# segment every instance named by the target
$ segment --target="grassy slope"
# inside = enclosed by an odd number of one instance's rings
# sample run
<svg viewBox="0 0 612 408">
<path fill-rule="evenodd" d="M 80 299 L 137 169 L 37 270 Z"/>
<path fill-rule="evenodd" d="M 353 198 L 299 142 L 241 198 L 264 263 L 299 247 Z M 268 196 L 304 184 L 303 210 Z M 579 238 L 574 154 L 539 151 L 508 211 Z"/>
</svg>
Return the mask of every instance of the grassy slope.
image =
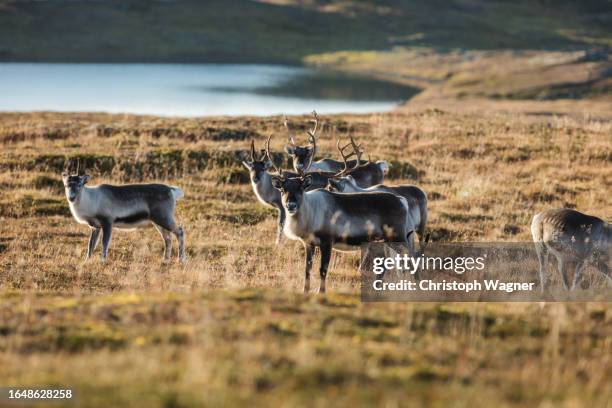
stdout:
<svg viewBox="0 0 612 408">
<path fill-rule="evenodd" d="M 245 151 L 252 136 L 259 147 L 268 134 L 275 134 L 273 149 L 280 150 L 284 133 L 280 118 L 237 118 L 177 119 L 122 115 L 33 113 L 0 115 L 0 185 L 4 193 L 0 202 L 0 384 L 15 385 L 57 384 L 76 387 L 84 406 L 196 406 L 203 401 L 214 404 L 249 401 L 278 405 L 383 402 L 473 405 L 530 406 L 541 404 L 603 406 L 610 400 L 611 310 L 606 304 L 359 304 L 356 254 L 336 255 L 328 280 L 329 298 L 302 297 L 301 247 L 293 241 L 274 249 L 275 214 L 256 202 L 235 153 Z M 530 117 L 514 115 L 459 115 L 430 111 L 420 113 L 325 117 L 320 142 L 322 152 L 332 152 L 335 137 L 354 134 L 373 157 L 394 160 L 393 182 L 417 183 L 429 193 L 433 240 L 528 240 L 530 216 L 545 207 L 574 206 L 609 219 L 612 152 L 609 141 L 612 123 L 608 120 Z M 133 234 L 115 234 L 109 264 L 82 261 L 88 232 L 69 217 L 58 176 L 67 159 L 79 157 L 93 176 L 92 183 L 158 179 L 182 186 L 188 194 L 178 205 L 178 218 L 186 225 L 189 265 L 160 266 L 161 240 L 153 228 Z M 305 118 L 289 118 L 293 126 L 306 125 Z"/>
<path fill-rule="evenodd" d="M 205 2 L 189 1 L 156 2 L 144 1 L 22 1 L 2 0 L 0 4 L 0 58 L 4 60 L 35 61 L 188 61 L 288 62 L 299 63 L 308 55 L 339 51 L 384 50 L 396 45 L 433 47 L 437 49 L 562 49 L 593 44 L 610 44 L 610 3 L 597 1 L 583 2 L 558 1 L 546 2 L 522 1 L 518 2 L 469 0 L 439 1 L 340 1 L 302 2 L 296 1 L 260 2 L 241 0 L 232 3 L 230 8 L 226 1 L 214 0 Z"/>
</svg>

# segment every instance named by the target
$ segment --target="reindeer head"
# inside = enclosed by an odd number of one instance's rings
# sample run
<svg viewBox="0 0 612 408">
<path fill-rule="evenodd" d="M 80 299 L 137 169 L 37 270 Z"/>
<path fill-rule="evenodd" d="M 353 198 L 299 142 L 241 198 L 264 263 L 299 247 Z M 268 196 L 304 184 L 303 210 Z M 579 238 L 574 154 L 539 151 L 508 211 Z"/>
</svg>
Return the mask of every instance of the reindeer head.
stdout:
<svg viewBox="0 0 612 408">
<path fill-rule="evenodd" d="M 308 146 L 297 146 L 292 135 L 289 134 L 288 139 L 289 143 L 285 146 L 285 150 L 291 157 L 293 161 L 295 170 L 298 171 L 306 172 L 310 166 L 316 153 L 316 134 L 318 123 L 318 116 L 315 110 L 313 112 L 314 120 L 313 118 L 314 125 L 313 129 L 307 131 L 308 135 Z M 284 121 L 284 125 L 289 133 L 289 128 L 285 117 Z"/>
<path fill-rule="evenodd" d="M 281 192 L 281 197 L 282 203 L 289 215 L 293 215 L 297 214 L 303 202 L 304 194 L 311 184 L 312 180 L 310 175 L 307 174 L 303 176 L 293 177 L 286 177 L 283 175 L 276 175 L 272 176 L 272 185 Z"/>
<path fill-rule="evenodd" d="M 355 192 L 359 191 L 358 186 L 355 180 L 351 175 L 346 175 L 348 176 L 337 178 L 329 178 L 327 188 L 329 191 L 336 192 L 342 192 L 346 193 Z"/>
<path fill-rule="evenodd" d="M 62 174 L 62 178 L 65 189 L 67 199 L 71 202 L 75 202 L 78 198 L 84 186 L 90 179 L 90 175 L 70 175 L 66 170 Z"/>
<path fill-rule="evenodd" d="M 242 163 L 249 171 L 250 178 L 253 183 L 258 183 L 261 178 L 262 174 L 272 167 L 272 163 L 267 157 L 265 150 L 261 150 L 259 158 L 256 157 L 254 142 L 252 139 L 251 143 L 250 154 L 249 160 L 242 161 Z"/>
<path fill-rule="evenodd" d="M 272 186 L 281 192 L 281 200 L 284 207 L 289 215 L 296 215 L 303 201 L 304 192 L 310 187 L 312 181 L 312 177 L 301 170 L 298 170 L 299 176 L 290 177 L 274 164 L 269 147 L 271 136 L 266 140 L 265 150 L 267 158 L 274 170 L 271 180 Z"/>
</svg>

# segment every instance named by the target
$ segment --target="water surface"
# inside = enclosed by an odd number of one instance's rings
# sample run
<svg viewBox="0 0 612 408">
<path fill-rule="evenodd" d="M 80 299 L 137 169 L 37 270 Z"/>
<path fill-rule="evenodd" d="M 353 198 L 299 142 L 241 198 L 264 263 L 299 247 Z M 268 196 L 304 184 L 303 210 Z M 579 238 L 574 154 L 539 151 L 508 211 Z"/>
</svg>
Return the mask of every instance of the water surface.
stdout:
<svg viewBox="0 0 612 408">
<path fill-rule="evenodd" d="M 34 63 L 0 63 L 0 111 L 85 111 L 182 116 L 297 114 L 310 112 L 314 109 L 321 113 L 355 113 L 387 111 L 416 93 L 416 89 L 382 81 L 325 72 L 307 68 L 265 65 L 213 64 L 56 64 Z"/>
</svg>

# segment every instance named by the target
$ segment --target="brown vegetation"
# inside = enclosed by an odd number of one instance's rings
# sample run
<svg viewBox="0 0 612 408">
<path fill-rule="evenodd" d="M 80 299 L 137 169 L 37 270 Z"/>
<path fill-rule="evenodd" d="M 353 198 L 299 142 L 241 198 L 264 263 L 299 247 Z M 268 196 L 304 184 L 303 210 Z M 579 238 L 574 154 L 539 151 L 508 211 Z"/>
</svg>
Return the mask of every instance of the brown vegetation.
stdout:
<svg viewBox="0 0 612 408">
<path fill-rule="evenodd" d="M 300 244 L 289 241 L 274 248 L 275 213 L 257 203 L 239 160 L 253 136 L 259 149 L 269 134 L 276 134 L 274 150 L 279 152 L 285 133 L 280 117 L 186 119 L 94 114 L 0 114 L 0 343 L 0 383 L 8 385 L 59 384 L 76 387 L 81 405 L 188 406 L 245 402 L 280 405 L 340 403 L 346 405 L 378 402 L 483 405 L 529 405 L 604 406 L 610 400 L 611 312 L 606 304 L 360 304 L 356 254 L 336 255 L 328 277 L 328 298 L 301 296 L 302 265 Z M 610 219 L 612 175 L 611 121 L 601 119 L 493 114 L 485 116 L 428 110 L 419 112 L 323 117 L 319 152 L 333 152 L 336 138 L 354 135 L 373 158 L 393 161 L 390 183 L 416 183 L 429 194 L 432 240 L 528 241 L 531 215 L 545 208 L 567 206 Z M 75 170 L 78 164 L 92 175 L 92 184 L 160 180 L 181 186 L 187 195 L 178 205 L 178 218 L 186 226 L 188 265 L 160 264 L 161 242 L 153 229 L 115 236 L 108 264 L 101 264 L 98 253 L 89 263 L 84 261 L 88 230 L 71 219 L 58 175 L 67 163 Z M 292 117 L 292 127 L 308 126 L 307 117 Z"/>
</svg>

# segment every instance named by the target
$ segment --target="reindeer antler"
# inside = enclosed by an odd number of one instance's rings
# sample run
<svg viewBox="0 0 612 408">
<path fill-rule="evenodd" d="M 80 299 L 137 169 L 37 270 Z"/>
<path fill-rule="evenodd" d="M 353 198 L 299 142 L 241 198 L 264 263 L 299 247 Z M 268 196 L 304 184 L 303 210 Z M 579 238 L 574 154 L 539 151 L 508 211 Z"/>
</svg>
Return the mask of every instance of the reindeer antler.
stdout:
<svg viewBox="0 0 612 408">
<path fill-rule="evenodd" d="M 314 139 L 316 137 L 316 133 L 318 125 L 318 121 L 319 119 L 318 115 L 314 109 L 312 113 L 314 117 L 314 118 L 312 121 L 314 122 L 314 126 L 312 130 L 309 130 L 307 131 L 310 136 Z"/>
<path fill-rule="evenodd" d="M 283 176 L 282 171 L 282 170 L 277 167 L 272 158 L 272 156 L 269 149 L 269 146 L 272 135 L 270 135 L 267 140 L 265 146 L 265 152 L 268 159 L 271 163 L 276 173 L 282 177 Z"/>
<path fill-rule="evenodd" d="M 356 144 L 352 136 L 351 135 L 349 143 L 342 147 L 340 145 L 340 140 L 337 141 L 337 148 L 343 160 L 344 164 L 344 168 L 333 176 L 335 178 L 341 177 L 353 171 L 362 166 L 361 163 L 361 157 L 364 151 L 361 149 L 361 145 Z M 351 168 L 348 167 L 348 159 L 354 156 L 356 157 L 356 161 L 355 165 Z M 345 153 L 345 150 L 351 146 L 353 150 L 348 154 Z"/>
<path fill-rule="evenodd" d="M 288 135 L 288 141 L 294 148 L 296 145 L 293 137 L 291 134 L 288 124 L 287 119 L 285 115 L 283 115 L 283 123 L 285 128 L 286 128 Z"/>
<path fill-rule="evenodd" d="M 250 148 L 250 157 L 252 162 L 256 161 L 255 160 L 255 150 L 254 141 L 252 138 Z"/>
<path fill-rule="evenodd" d="M 316 152 L 316 133 L 318 125 L 318 120 L 319 118 L 316 112 L 316 111 L 313 110 L 312 114 L 313 112 L 314 120 L 313 118 L 314 125 L 313 129 L 307 131 L 308 135 L 309 135 L 308 140 L 312 150 L 307 166 L 305 166 L 305 170 L 303 171 L 307 171 L 310 167 L 314 159 Z"/>
</svg>

